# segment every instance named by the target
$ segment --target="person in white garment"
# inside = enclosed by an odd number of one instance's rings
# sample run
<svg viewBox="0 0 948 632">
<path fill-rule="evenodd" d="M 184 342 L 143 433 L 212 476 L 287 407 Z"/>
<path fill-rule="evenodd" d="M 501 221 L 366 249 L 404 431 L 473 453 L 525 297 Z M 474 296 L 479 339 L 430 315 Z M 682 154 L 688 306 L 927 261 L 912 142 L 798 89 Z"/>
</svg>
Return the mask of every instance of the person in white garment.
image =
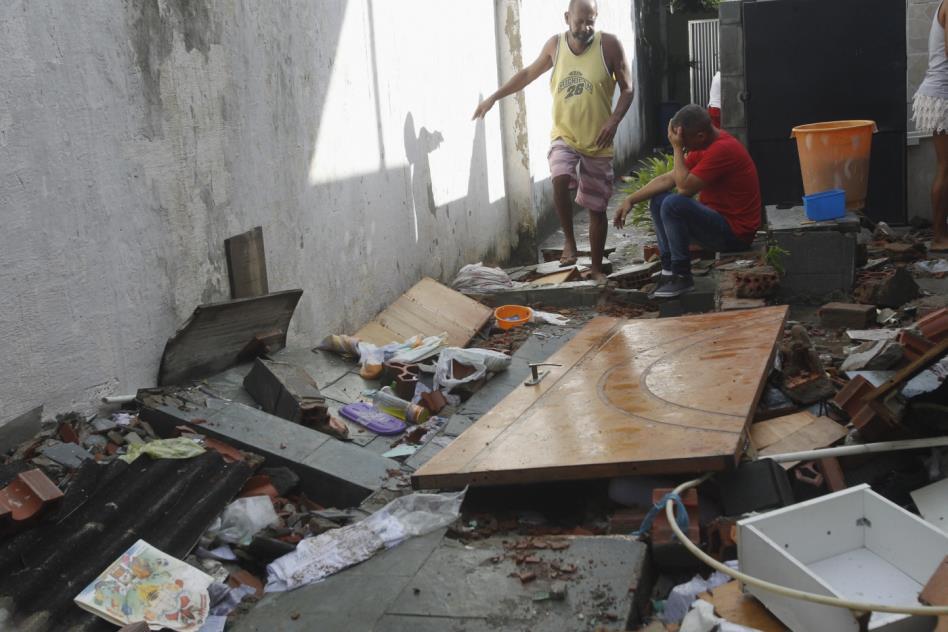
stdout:
<svg viewBox="0 0 948 632">
<path fill-rule="evenodd" d="M 707 107 L 708 113 L 712 120 L 713 125 L 717 128 L 721 129 L 721 74 L 718 70 L 713 77 L 711 81 L 709 102 Z"/>
<path fill-rule="evenodd" d="M 925 76 L 914 97 L 913 108 L 913 118 L 918 131 L 931 133 L 937 158 L 937 167 L 931 193 L 933 228 L 933 239 L 928 251 L 948 253 L 948 185 L 948 33 L 946 29 L 946 6 L 943 0 L 933 18 L 928 44 L 929 62 Z"/>
</svg>

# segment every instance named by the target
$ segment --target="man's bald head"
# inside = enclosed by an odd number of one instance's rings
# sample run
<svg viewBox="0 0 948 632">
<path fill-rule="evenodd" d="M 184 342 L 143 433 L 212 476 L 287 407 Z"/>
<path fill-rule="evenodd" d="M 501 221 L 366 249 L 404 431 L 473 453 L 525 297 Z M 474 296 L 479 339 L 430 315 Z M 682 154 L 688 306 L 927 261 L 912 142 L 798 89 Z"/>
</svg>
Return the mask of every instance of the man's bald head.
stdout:
<svg viewBox="0 0 948 632">
<path fill-rule="evenodd" d="M 598 15 L 598 9 L 596 0 L 570 0 L 569 6 L 565 16 L 569 31 L 576 43 L 584 47 L 589 45 L 592 41 L 595 31 L 595 22 Z"/>
<path fill-rule="evenodd" d="M 586 8 L 597 14 L 598 8 L 596 0 L 570 0 L 568 8 L 568 12 L 573 12 L 577 7 L 581 7 Z"/>
</svg>

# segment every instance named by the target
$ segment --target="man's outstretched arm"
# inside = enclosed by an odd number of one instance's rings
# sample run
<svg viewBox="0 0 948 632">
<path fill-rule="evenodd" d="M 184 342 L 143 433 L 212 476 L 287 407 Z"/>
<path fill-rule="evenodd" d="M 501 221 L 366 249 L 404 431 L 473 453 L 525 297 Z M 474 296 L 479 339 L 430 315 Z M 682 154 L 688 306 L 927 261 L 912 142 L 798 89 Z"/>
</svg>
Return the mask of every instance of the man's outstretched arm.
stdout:
<svg viewBox="0 0 948 632">
<path fill-rule="evenodd" d="M 606 60 L 614 75 L 620 91 L 618 100 L 614 111 L 604 125 L 597 138 L 596 142 L 598 147 L 607 147 L 611 145 L 620 123 L 632 104 L 634 97 L 634 89 L 628 62 L 621 44 L 616 36 L 609 34 L 603 34 L 603 49 Z"/>
<path fill-rule="evenodd" d="M 493 107 L 494 103 L 504 97 L 520 91 L 552 67 L 557 37 L 553 36 L 545 45 L 539 57 L 531 64 L 518 72 L 495 92 L 479 104 L 471 120 L 481 118 Z"/>
</svg>

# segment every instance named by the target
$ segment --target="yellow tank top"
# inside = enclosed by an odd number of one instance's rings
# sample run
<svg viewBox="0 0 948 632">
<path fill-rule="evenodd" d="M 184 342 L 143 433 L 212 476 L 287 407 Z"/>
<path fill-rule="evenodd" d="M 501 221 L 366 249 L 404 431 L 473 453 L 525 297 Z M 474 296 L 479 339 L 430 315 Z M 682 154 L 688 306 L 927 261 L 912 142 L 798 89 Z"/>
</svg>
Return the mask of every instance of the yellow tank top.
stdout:
<svg viewBox="0 0 948 632">
<path fill-rule="evenodd" d="M 551 140 L 561 139 L 580 153 L 591 156 L 614 156 L 613 147 L 600 148 L 595 145 L 596 138 L 612 111 L 612 100 L 616 83 L 614 76 L 607 68 L 602 48 L 601 33 L 597 31 L 591 43 L 581 55 L 574 54 L 568 45 L 565 32 L 560 36 L 551 81 L 551 90 L 553 97 L 553 124 Z"/>
</svg>

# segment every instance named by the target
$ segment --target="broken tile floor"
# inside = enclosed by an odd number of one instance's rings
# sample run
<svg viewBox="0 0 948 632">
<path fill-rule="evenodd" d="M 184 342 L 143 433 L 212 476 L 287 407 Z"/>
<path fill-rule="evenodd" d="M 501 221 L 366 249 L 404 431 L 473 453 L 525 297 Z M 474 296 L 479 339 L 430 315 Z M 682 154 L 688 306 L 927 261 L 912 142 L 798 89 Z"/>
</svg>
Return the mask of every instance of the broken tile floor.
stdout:
<svg viewBox="0 0 948 632">
<path fill-rule="evenodd" d="M 619 630 L 638 625 L 658 608 L 674 583 L 691 578 L 696 560 L 675 545 L 650 546 L 625 535 L 641 524 L 644 513 L 616 509 L 607 481 L 469 489 L 459 523 L 405 542 L 314 584 L 248 601 L 228 620 L 230 630 L 440 630 L 477 632 L 483 630 Z M 362 518 L 411 491 L 409 476 L 493 408 L 530 375 L 529 364 L 544 361 L 563 347 L 598 313 L 642 319 L 727 309 L 720 297 L 727 277 L 707 262 L 696 269 L 696 291 L 678 301 L 650 302 L 640 281 L 634 287 L 598 287 L 590 281 L 518 288 L 482 298 L 485 302 L 501 300 L 550 309 L 570 318 L 568 325 L 531 324 L 504 334 L 484 330 L 469 345 L 513 351 L 510 367 L 487 381 L 458 406 L 445 408 L 420 447 L 405 456 L 386 456 L 401 438 L 380 436 L 346 420 L 350 440 L 344 442 L 264 412 L 242 384 L 253 364 L 245 363 L 215 374 L 178 393 L 159 393 L 144 397 L 139 434 L 174 436 L 184 427 L 265 458 L 267 467 L 287 466 L 299 477 L 297 491 L 329 508 L 324 514 Z M 361 378 L 357 363 L 326 351 L 289 347 L 268 355 L 275 361 L 296 365 L 314 377 L 333 417 L 347 404 L 368 399 L 380 382 Z M 845 484 L 872 483 L 873 489 L 903 506 L 910 506 L 909 492 L 930 482 L 914 457 L 892 454 L 847 464 Z M 854 340 L 822 324 L 819 303 L 792 302 L 789 324 L 800 324 L 809 335 L 810 346 L 833 380 L 833 391 L 845 382 L 837 366 L 850 355 Z M 929 275 L 914 275 L 924 295 L 893 312 L 904 327 L 948 302 L 948 278 Z M 641 266 L 642 246 L 650 239 L 643 230 L 618 230 L 610 225 L 606 251 L 615 269 Z M 822 416 L 826 405 L 791 402 L 771 379 L 757 413 L 760 420 L 801 410 Z M 34 461 L 73 467 L 89 454 L 63 436 L 63 442 L 44 450 Z M 821 495 L 819 484 L 791 477 L 797 500 Z M 575 219 L 579 250 L 588 250 L 588 214 L 579 212 Z M 675 483 L 672 478 L 643 479 L 647 494 Z M 542 252 L 551 253 L 563 245 L 560 231 L 542 243 Z M 715 515 L 717 499 L 702 494 L 701 510 Z M 905 250 L 880 243 L 870 246 L 870 253 Z M 268 543 L 284 553 L 295 545 L 273 538 Z M 259 559 L 249 562 L 260 578 L 266 573 Z M 938 373 L 930 371 L 925 379 L 938 387 Z M 606 213 L 610 219 L 620 196 L 615 197 Z M 511 276 L 530 273 L 527 267 L 511 270 Z M 298 515 L 291 505 L 281 505 L 288 516 Z M 874 379 L 882 380 L 894 373 L 882 371 Z M 15 477 L 24 469 L 16 466 L 8 474 Z M 114 442 L 131 441 L 132 431 Z M 842 310 L 860 316 L 868 310 Z"/>
</svg>

